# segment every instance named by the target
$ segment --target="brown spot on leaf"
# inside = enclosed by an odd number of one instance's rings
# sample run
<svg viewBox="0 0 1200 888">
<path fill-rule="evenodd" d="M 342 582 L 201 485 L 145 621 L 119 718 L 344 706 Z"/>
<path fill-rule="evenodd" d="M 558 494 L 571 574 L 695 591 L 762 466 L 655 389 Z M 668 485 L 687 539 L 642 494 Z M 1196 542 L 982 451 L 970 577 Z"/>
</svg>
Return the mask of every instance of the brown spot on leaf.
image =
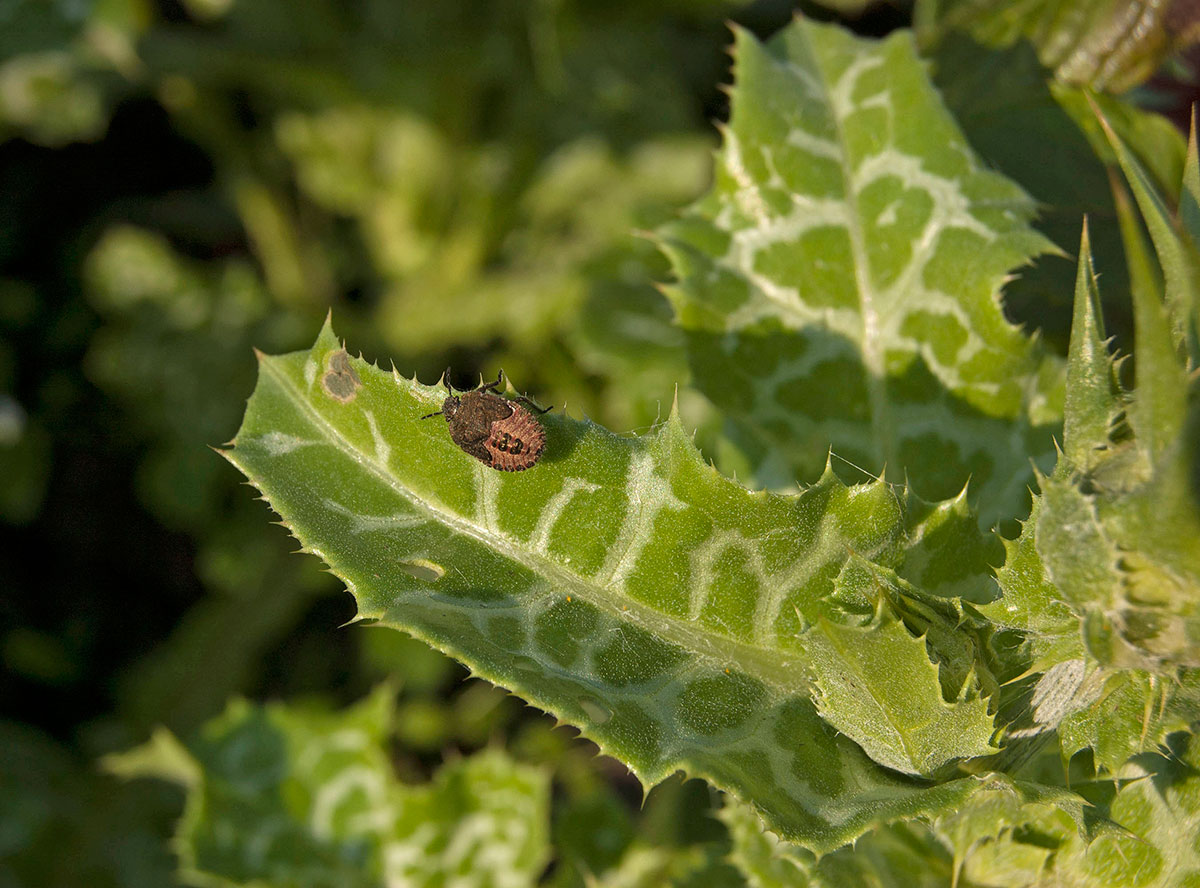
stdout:
<svg viewBox="0 0 1200 888">
<path fill-rule="evenodd" d="M 326 362 L 327 370 L 322 377 L 322 387 L 329 396 L 341 403 L 349 403 L 355 399 L 358 390 L 362 385 L 360 380 L 350 363 L 348 353 L 343 349 L 330 353 Z"/>
</svg>

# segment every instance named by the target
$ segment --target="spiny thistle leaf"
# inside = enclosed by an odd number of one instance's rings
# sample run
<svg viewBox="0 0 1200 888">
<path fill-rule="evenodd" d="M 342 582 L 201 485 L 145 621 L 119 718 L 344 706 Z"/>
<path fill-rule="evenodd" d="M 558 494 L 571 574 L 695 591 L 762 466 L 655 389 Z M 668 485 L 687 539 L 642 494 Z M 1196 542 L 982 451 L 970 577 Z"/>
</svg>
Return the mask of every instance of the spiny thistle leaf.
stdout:
<svg viewBox="0 0 1200 888">
<path fill-rule="evenodd" d="M 1103 807 L 1111 824 L 1091 840 L 1064 830 L 1055 860 L 1055 868 L 1064 875 L 1057 883 L 1103 886 L 1132 885 L 1154 888 L 1186 888 L 1194 883 L 1200 868 L 1200 744 L 1194 734 L 1175 736 L 1163 755 L 1143 755 L 1131 760 L 1122 771 L 1115 796 Z"/>
<path fill-rule="evenodd" d="M 798 888 L 864 885 L 943 886 L 953 883 L 959 869 L 993 841 L 1030 822 L 1051 821 L 1060 827 L 1082 824 L 1083 799 L 1069 791 L 1044 787 L 996 775 L 959 807 L 925 823 L 907 822 L 878 828 L 849 847 L 819 857 L 768 832 L 750 809 L 729 799 L 719 814 L 729 828 L 733 846 L 729 857 L 753 888 Z M 1041 855 L 1029 855 L 1026 846 L 1008 855 L 1010 867 L 993 871 L 1015 876 L 1003 884 L 1022 885 L 1033 882 L 1014 877 L 1025 869 L 1030 857 L 1043 866 L 1052 856 L 1052 850 L 1043 847 Z M 1040 867 L 1028 867 L 1034 875 Z"/>
<path fill-rule="evenodd" d="M 936 888 L 947 884 L 950 860 L 931 832 L 919 823 L 903 824 L 878 828 L 848 847 L 818 857 L 802 847 L 783 841 L 764 829 L 761 821 L 750 808 L 728 798 L 719 815 L 729 830 L 732 843 L 729 859 L 742 874 L 750 888 L 812 888 L 816 886 L 903 885 L 915 888 Z"/>
<path fill-rule="evenodd" d="M 952 498 L 970 478 L 983 524 L 1023 513 L 1032 460 L 1049 464 L 1061 403 L 1060 364 L 1004 318 L 997 295 L 1009 273 L 1054 246 L 1029 226 L 1034 204 L 1016 185 L 980 164 L 935 91 L 905 31 L 879 42 L 856 38 L 836 27 L 798 20 L 765 45 L 741 30 L 735 32 L 736 84 L 713 189 L 679 220 L 658 231 L 679 282 L 666 289 L 684 330 L 695 383 L 728 417 L 730 436 L 758 483 L 779 488 L 816 475 L 828 446 L 868 471 L 906 479 L 926 498 Z"/>
<path fill-rule="evenodd" d="M 1044 672 L 1040 694 L 1047 702 L 1044 718 L 1033 712 L 1034 726 L 1018 728 L 1019 734 L 1057 729 L 1064 761 L 1083 748 L 1092 748 L 1096 765 L 1114 774 L 1130 756 L 1162 744 L 1170 732 L 1184 728 L 1200 714 L 1194 690 L 1200 650 L 1200 512 L 1188 465 L 1196 446 L 1185 433 L 1188 383 L 1172 343 L 1167 314 L 1152 289 L 1134 288 L 1138 385 L 1132 396 L 1121 390 L 1106 346 L 1085 229 L 1082 244 L 1068 376 L 1065 446 L 1053 475 L 1039 479 L 1041 490 L 1019 540 L 1008 544 L 1008 558 L 998 577 L 1004 596 L 977 609 L 990 619 L 1025 633 L 1031 672 Z"/>
<path fill-rule="evenodd" d="M 956 757 L 988 754 L 993 721 L 981 699 L 980 667 L 968 661 L 978 642 L 954 643 L 961 612 L 945 594 L 979 586 L 960 570 L 937 570 L 930 558 L 947 539 L 957 539 L 967 564 L 983 564 L 988 546 L 961 507 L 924 504 L 882 482 L 848 488 L 831 473 L 797 495 L 745 491 L 703 462 L 676 415 L 644 438 L 620 438 L 591 423 L 550 414 L 542 419 L 549 443 L 540 463 L 523 473 L 498 473 L 455 447 L 442 419 L 420 420 L 439 406 L 446 393 L 350 359 L 327 324 L 312 351 L 262 359 L 258 384 L 228 458 L 258 486 L 306 549 L 322 557 L 358 599 L 360 617 L 402 628 L 466 663 L 472 671 L 576 726 L 650 785 L 678 770 L 703 777 L 751 802 L 783 836 L 826 850 L 846 843 L 877 822 L 943 810 L 974 791 L 974 777 L 933 784 L 881 766 L 863 748 L 901 770 L 922 774 Z M 906 681 L 906 710 L 846 715 L 836 732 L 821 718 L 815 695 L 857 661 L 813 654 L 807 644 L 848 634 L 880 634 L 904 656 L 885 659 L 894 679 Z M 915 622 L 923 641 L 895 622 L 893 614 Z M 866 626 L 878 611 L 892 621 L 884 628 Z M 931 712 L 942 720 L 934 731 L 924 724 Z"/>
<path fill-rule="evenodd" d="M 1097 103 L 1093 102 L 1092 109 L 1100 123 L 1130 186 L 1154 245 L 1165 280 L 1165 302 L 1171 312 L 1173 341 L 1184 344 L 1193 367 L 1200 364 L 1200 254 L 1197 242 L 1187 235 L 1187 228 L 1171 209 L 1143 166 L 1110 124 Z M 1154 362 L 1149 378 L 1164 386 L 1169 386 L 1178 368 L 1170 349 L 1157 344 L 1143 346 L 1140 342 L 1137 346 L 1139 365 L 1145 360 Z M 1136 332 L 1140 337 L 1156 337 L 1158 324 L 1150 314 L 1154 309 L 1135 298 Z M 1182 194 L 1187 195 L 1189 177 L 1194 181 L 1195 153 L 1194 144 L 1189 144 Z M 1146 391 L 1139 397 L 1147 402 L 1159 400 Z"/>
<path fill-rule="evenodd" d="M 987 702 L 979 698 L 946 703 L 939 692 L 938 669 L 931 662 L 923 639 L 914 638 L 900 622 L 884 617 L 869 626 L 847 626 L 823 620 L 804 637 L 805 649 L 818 667 L 818 708 L 824 720 L 860 742 L 875 761 L 908 773 L 932 773 L 952 759 L 976 757 L 998 751 L 989 744 L 994 729 Z"/>
<path fill-rule="evenodd" d="M 1111 427 L 1121 406 L 1117 398 L 1117 384 L 1105 334 L 1087 224 L 1085 219 L 1079 250 L 1079 259 L 1070 348 L 1072 359 L 1068 364 L 1063 437 L 1065 454 L 1072 464 L 1086 470 L 1092 466 L 1096 443 L 1107 441 Z"/>
</svg>

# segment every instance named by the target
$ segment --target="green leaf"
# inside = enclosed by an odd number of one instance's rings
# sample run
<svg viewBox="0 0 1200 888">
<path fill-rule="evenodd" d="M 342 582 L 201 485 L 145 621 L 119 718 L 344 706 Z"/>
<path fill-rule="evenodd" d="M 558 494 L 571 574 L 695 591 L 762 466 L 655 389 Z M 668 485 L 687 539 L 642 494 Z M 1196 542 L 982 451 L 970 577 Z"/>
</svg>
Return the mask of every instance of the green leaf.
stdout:
<svg viewBox="0 0 1200 888">
<path fill-rule="evenodd" d="M 1133 755 L 1165 745 L 1169 733 L 1186 729 L 1200 711 L 1200 670 L 1183 670 L 1178 677 L 1164 678 L 1143 670 L 1128 670 L 1106 675 L 1099 691 L 1087 705 L 1068 716 L 1058 728 L 1062 757 L 1065 763 L 1078 751 L 1087 748 L 1092 749 L 1095 765 L 1114 775 Z"/>
<path fill-rule="evenodd" d="M 1027 0 L 1017 4 L 1002 0 L 918 0 L 913 18 L 924 43 L 934 41 L 955 28 L 967 31 L 982 43 L 1004 47 L 1023 40 L 1033 42 L 1044 65 L 1064 82 L 1086 84 L 1115 93 L 1122 93 L 1150 76 L 1168 55 L 1196 38 L 1184 32 L 1171 14 L 1169 4 L 1161 5 L 1132 0 Z"/>
<path fill-rule="evenodd" d="M 906 33 L 879 42 L 857 39 L 835 27 L 799 20 L 764 45 L 740 30 L 736 36 L 737 81 L 713 190 L 676 222 L 658 232 L 679 282 L 667 289 L 686 337 L 695 383 L 733 423 L 730 432 L 759 483 L 782 487 L 819 472 L 829 447 L 865 470 L 906 478 L 925 498 L 952 498 L 970 478 L 984 524 L 1023 512 L 1031 459 L 1048 461 L 1061 390 L 1057 363 L 1003 316 L 997 295 L 1009 272 L 1053 246 L 1027 225 L 1035 206 L 1016 185 L 980 165 L 932 87 Z"/>
<path fill-rule="evenodd" d="M 824 888 L 858 885 L 885 885 L 939 888 L 953 883 L 955 860 L 947 850 L 952 844 L 924 823 L 914 821 L 878 828 L 860 838 L 854 845 L 819 857 L 798 846 L 782 841 L 765 829 L 751 809 L 728 802 L 721 811 L 721 818 L 728 826 L 733 843 L 730 859 L 744 875 L 751 888 Z M 981 793 L 984 804 L 998 796 L 1018 797 L 1018 792 L 1008 781 L 998 780 Z M 980 828 L 979 837 L 987 835 Z M 943 824 L 940 817 L 934 824 Z"/>
<path fill-rule="evenodd" d="M 1064 455 L 1072 465 L 1085 470 L 1091 467 L 1097 442 L 1106 442 L 1118 409 L 1112 359 L 1109 354 L 1104 329 L 1086 219 L 1081 237 L 1064 407 Z"/>
<path fill-rule="evenodd" d="M 1165 756 L 1145 755 L 1125 768 L 1119 790 L 1094 793 L 1091 803 L 1069 790 L 996 777 L 954 810 L 932 819 L 928 827 L 915 822 L 880 828 L 862 837 L 854 846 L 818 858 L 767 833 L 750 810 L 729 804 L 721 812 L 733 840 L 731 858 L 754 888 L 779 888 L 871 884 L 894 885 L 1019 885 L 1068 884 L 1100 888 L 1104 885 L 1192 886 L 1198 857 L 1196 839 L 1200 826 L 1200 783 L 1196 777 L 1195 736 L 1175 735 Z"/>
<path fill-rule="evenodd" d="M 1167 888 L 1191 888 L 1200 872 L 1200 744 L 1194 734 L 1177 735 L 1163 755 L 1146 755 L 1133 760 L 1122 772 L 1118 791 L 1101 805 L 1099 812 L 1113 824 L 1091 840 L 1068 833 L 1058 849 L 1054 863 L 1061 884 L 1152 886 Z"/>
<path fill-rule="evenodd" d="M 952 759 L 982 756 L 999 751 L 989 743 L 995 728 L 985 699 L 963 699 L 951 705 L 943 699 L 936 666 L 931 662 L 923 639 L 914 638 L 900 622 L 884 617 L 864 627 L 843 626 L 823 620 L 803 639 L 818 675 L 818 710 L 828 723 L 857 740 L 877 762 L 910 774 L 931 774 Z"/>
<path fill-rule="evenodd" d="M 127 777 L 146 776 L 180 780 L 187 790 L 187 805 L 175 835 L 182 877 L 187 882 L 217 886 L 247 885 L 366 886 L 401 883 L 477 886 L 534 885 L 548 857 L 548 780 L 541 770 L 517 764 L 497 750 L 444 764 L 428 786 L 405 786 L 396 781 L 385 745 L 393 717 L 393 692 L 385 686 L 359 705 L 338 713 L 275 704 L 259 707 L 237 701 L 206 726 L 187 752 L 176 741 L 157 738 L 144 748 L 110 759 L 110 767 Z"/>
<path fill-rule="evenodd" d="M 1193 245 L 1200 248 L 1200 153 L 1198 149 L 1195 108 L 1193 105 L 1180 195 L 1179 214 L 1181 226 Z"/>
<path fill-rule="evenodd" d="M 707 779 L 753 803 L 781 834 L 820 849 L 838 847 L 875 822 L 937 810 L 972 791 L 972 778 L 931 785 L 883 768 L 823 721 L 811 696 L 827 662 L 808 658 L 804 633 L 821 620 L 853 625 L 884 600 L 899 612 L 914 611 L 939 632 L 952 633 L 956 616 L 933 607 L 936 590 L 974 585 L 954 571 L 931 570 L 923 520 L 929 518 L 933 537 L 964 524 L 881 483 L 847 488 L 830 472 L 797 496 L 752 493 L 723 478 L 702 461 L 676 416 L 642 439 L 619 438 L 591 423 L 546 415 L 547 449 L 539 464 L 519 474 L 494 471 L 455 447 L 442 419 L 419 419 L 438 408 L 446 394 L 349 358 L 327 324 L 312 351 L 262 359 L 259 382 L 228 458 L 258 486 L 307 550 L 319 554 L 358 598 L 360 617 L 403 628 L 467 664 L 476 673 L 576 726 L 650 785 L 679 770 Z M 896 672 L 917 668 L 912 681 L 925 689 L 933 669 L 914 638 Z M 931 580 L 925 591 L 897 579 L 881 588 L 874 568 Z M 970 667 L 954 662 L 953 691 L 979 692 Z M 920 760 L 930 762 L 970 752 L 959 745 L 942 755 L 922 740 Z M 885 726 L 860 724 L 858 741 Z M 950 697 L 949 710 L 977 705 Z"/>
<path fill-rule="evenodd" d="M 1092 108 L 1116 154 L 1122 170 L 1132 190 L 1154 244 L 1165 279 L 1165 292 L 1174 343 L 1183 343 L 1194 367 L 1200 363 L 1200 246 L 1185 235 L 1179 222 L 1143 166 L 1112 127 L 1098 105 L 1093 102 Z M 1170 391 L 1182 396 L 1183 387 L 1170 342 L 1162 343 L 1155 314 L 1161 310 L 1148 305 L 1144 288 L 1135 288 L 1134 308 L 1136 321 L 1138 362 L 1153 361 L 1149 376 L 1155 387 L 1164 387 L 1164 393 L 1152 397 L 1152 388 L 1147 386 L 1141 399 L 1145 405 L 1156 404 L 1158 412 L 1169 407 L 1160 400 Z M 1177 397 L 1178 404 L 1173 411 L 1177 419 L 1182 413 L 1182 399 Z M 1170 430 L 1164 429 L 1156 434 L 1171 434 Z M 1159 421 L 1167 421 L 1166 415 L 1157 417 Z"/>
<path fill-rule="evenodd" d="M 1160 744 L 1168 732 L 1185 727 L 1199 711 L 1191 686 L 1200 629 L 1200 517 L 1189 464 L 1195 449 L 1183 427 L 1189 393 L 1160 302 L 1151 286 L 1133 288 L 1139 385 L 1131 397 L 1121 390 L 1105 343 L 1086 229 L 1082 240 L 1066 399 L 1065 449 L 1052 476 L 1039 478 L 1042 491 L 1018 541 L 1007 543 L 1008 558 L 997 576 L 1004 596 L 977 609 L 999 625 L 1022 631 L 1029 673 L 1041 672 L 1028 711 L 1010 724 L 1009 738 L 1035 737 L 1057 727 L 1064 762 L 1081 749 L 1091 748 L 1096 766 L 1114 774 L 1130 756 Z"/>
<path fill-rule="evenodd" d="M 997 570 L 997 580 L 1004 594 L 998 600 L 981 605 L 977 609 L 999 626 L 1022 629 L 1036 639 L 1042 636 L 1052 638 L 1076 630 L 1075 618 L 1071 610 L 1062 603 L 1056 588 L 1051 582 L 1034 543 L 1036 529 L 1043 508 L 1041 497 L 1035 497 L 1029 519 L 1022 523 L 1023 531 L 1016 540 L 1005 540 L 1006 557 L 1004 565 Z"/>
<path fill-rule="evenodd" d="M 996 778 L 956 810 L 936 818 L 931 825 L 940 843 L 951 850 L 953 856 L 954 884 L 982 884 L 1036 885 L 1053 862 L 1053 840 L 1063 836 L 1074 836 L 1083 832 L 1085 800 L 1067 789 Z"/>
<path fill-rule="evenodd" d="M 629 849 L 618 864 L 604 874 L 603 878 L 587 880 L 588 888 L 744 888 L 745 883 L 736 869 L 723 859 L 718 847 L 690 846 L 680 848 L 636 844 Z"/>
</svg>

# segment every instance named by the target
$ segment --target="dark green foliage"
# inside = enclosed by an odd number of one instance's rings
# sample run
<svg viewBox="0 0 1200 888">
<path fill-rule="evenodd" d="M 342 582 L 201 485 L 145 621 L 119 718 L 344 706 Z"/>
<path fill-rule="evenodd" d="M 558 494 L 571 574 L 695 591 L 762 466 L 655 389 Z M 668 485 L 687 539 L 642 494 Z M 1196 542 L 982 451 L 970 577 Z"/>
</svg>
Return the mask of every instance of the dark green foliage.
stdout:
<svg viewBox="0 0 1200 888">
<path fill-rule="evenodd" d="M 846 25 L 790 24 L 790 4 L 701 0 L 465 3 L 16 0 L 0 10 L 0 703 L 0 885 L 381 884 L 386 872 L 438 883 L 447 875 L 559 886 L 946 884 L 1186 884 L 1195 875 L 1200 461 L 1200 163 L 1165 116 L 1169 90 L 1144 78 L 1196 29 L 1130 2 L 916 3 L 911 31 L 898 10 L 839 0 L 804 6 L 817 17 L 859 15 Z M 453 445 L 423 393 L 448 363 L 464 388 L 503 369 L 551 413 L 546 452 L 531 471 L 494 477 Z M 303 373 L 299 358 L 269 358 L 234 455 L 308 548 L 318 548 L 338 580 L 297 547 L 213 450 L 233 437 L 255 379 L 254 347 L 273 355 L 308 348 L 330 308 L 350 353 L 324 333 L 318 408 L 339 410 L 352 450 L 322 461 L 287 437 L 299 399 L 271 400 L 271 367 Z M 481 829 L 489 791 L 513 784 L 529 809 Z M 441 524 L 389 526 L 408 496 L 438 505 Z M 398 465 L 389 488 L 361 476 L 382 443 Z M 545 707 L 617 756 L 609 759 L 522 701 Z M 395 625 L 407 628 L 516 694 L 506 694 Z M 401 382 L 357 360 L 358 350 L 402 370 Z M 318 799 L 371 774 L 329 809 Z"/>
</svg>

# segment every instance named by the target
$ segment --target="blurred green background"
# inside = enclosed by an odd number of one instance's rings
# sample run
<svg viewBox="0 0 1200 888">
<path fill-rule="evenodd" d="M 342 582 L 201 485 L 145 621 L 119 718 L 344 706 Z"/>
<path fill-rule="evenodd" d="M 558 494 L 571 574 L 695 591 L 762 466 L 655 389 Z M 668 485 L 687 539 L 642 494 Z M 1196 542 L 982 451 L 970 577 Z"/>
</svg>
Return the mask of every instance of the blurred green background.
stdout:
<svg viewBox="0 0 1200 888">
<path fill-rule="evenodd" d="M 793 14 L 787 2 L 739 8 L 723 0 L 426 2 L 302 0 L 0 0 L 0 662 L 0 885 L 165 885 L 174 878 L 168 840 L 184 796 L 164 783 L 119 781 L 98 767 L 99 757 L 140 743 L 161 723 L 185 739 L 236 695 L 349 705 L 388 677 L 399 690 L 397 767 L 402 780 L 424 780 L 448 752 L 503 743 L 519 757 L 556 769 L 555 838 L 597 871 L 621 854 L 638 825 L 654 842 L 700 842 L 719 834 L 703 785 L 671 783 L 642 811 L 638 786 L 615 762 L 594 763 L 590 747 L 433 651 L 390 630 L 339 626 L 354 616 L 354 601 L 315 559 L 291 556 L 295 544 L 212 447 L 232 437 L 256 373 L 252 347 L 273 353 L 309 346 L 329 309 L 352 348 L 432 383 L 449 364 L 459 385 L 501 369 L 538 399 L 627 432 L 651 425 L 688 374 L 666 302 L 653 285 L 666 277 L 666 263 L 637 231 L 654 227 L 705 189 L 728 75 L 728 19 L 769 34 Z"/>
<path fill-rule="evenodd" d="M 423 780 L 448 752 L 503 743 L 519 758 L 554 766 L 557 883 L 581 884 L 571 861 L 598 872 L 622 854 L 637 829 L 652 842 L 701 845 L 722 835 L 704 785 L 667 782 L 642 809 L 639 787 L 614 761 L 593 761 L 590 747 L 428 648 L 389 630 L 346 626 L 355 604 L 314 558 L 291 557 L 295 544 L 211 447 L 232 437 L 256 373 L 252 347 L 275 353 L 309 346 L 329 309 L 352 349 L 432 384 L 448 364 L 460 386 L 501 369 L 538 400 L 627 433 L 648 428 L 689 375 L 668 305 L 654 284 L 667 278 L 666 262 L 638 231 L 652 229 L 705 190 L 729 78 L 728 21 L 768 36 L 794 15 L 790 2 L 517 0 L 422 2 L 305 0 L 0 0 L 0 663 L 0 886 L 170 884 L 169 836 L 183 795 L 156 782 L 123 783 L 101 771 L 97 758 L 142 742 L 159 723 L 185 738 L 235 695 L 350 704 L 390 677 L 400 694 L 396 764 L 402 780 Z M 852 21 L 860 33 L 882 34 L 907 20 L 905 9 L 882 3 Z M 708 410 L 699 395 L 682 389 L 687 420 L 703 426 Z"/>
</svg>

